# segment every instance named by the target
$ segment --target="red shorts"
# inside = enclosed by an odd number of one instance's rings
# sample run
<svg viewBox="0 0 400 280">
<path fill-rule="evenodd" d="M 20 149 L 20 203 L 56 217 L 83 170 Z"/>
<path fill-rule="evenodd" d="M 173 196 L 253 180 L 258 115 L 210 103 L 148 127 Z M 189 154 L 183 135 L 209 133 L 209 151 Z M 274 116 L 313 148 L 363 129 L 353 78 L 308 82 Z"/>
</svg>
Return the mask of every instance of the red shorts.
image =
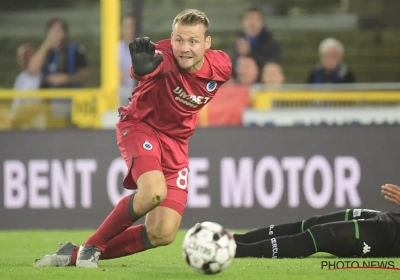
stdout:
<svg viewBox="0 0 400 280">
<path fill-rule="evenodd" d="M 122 157 L 125 161 L 129 170 L 123 182 L 125 188 L 130 189 L 137 189 L 136 181 L 143 173 L 154 170 L 160 170 L 165 176 L 167 187 L 167 195 L 160 205 L 170 208 L 176 211 L 181 215 L 183 215 L 187 200 L 187 186 L 189 169 L 188 168 L 188 146 L 177 141 L 160 132 L 154 130 L 147 124 L 134 119 L 126 114 L 117 124 L 117 142 Z"/>
</svg>

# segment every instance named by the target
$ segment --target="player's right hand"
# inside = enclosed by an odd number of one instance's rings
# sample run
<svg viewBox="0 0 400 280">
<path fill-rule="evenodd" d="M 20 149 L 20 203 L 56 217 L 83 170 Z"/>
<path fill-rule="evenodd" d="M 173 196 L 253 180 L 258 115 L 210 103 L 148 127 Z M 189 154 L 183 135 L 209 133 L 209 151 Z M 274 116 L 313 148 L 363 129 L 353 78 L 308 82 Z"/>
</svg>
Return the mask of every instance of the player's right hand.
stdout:
<svg viewBox="0 0 400 280">
<path fill-rule="evenodd" d="M 398 206 L 400 206 L 400 187 L 395 185 L 390 184 L 386 184 L 381 187 L 381 193 L 384 194 L 385 200 L 386 198 L 389 202 L 390 201 Z"/>
<path fill-rule="evenodd" d="M 137 38 L 129 44 L 129 48 L 131 56 L 133 72 L 139 76 L 143 76 L 152 73 L 160 64 L 163 60 L 163 57 L 161 53 L 155 55 L 156 49 L 155 44 L 147 37 L 142 38 Z"/>
</svg>

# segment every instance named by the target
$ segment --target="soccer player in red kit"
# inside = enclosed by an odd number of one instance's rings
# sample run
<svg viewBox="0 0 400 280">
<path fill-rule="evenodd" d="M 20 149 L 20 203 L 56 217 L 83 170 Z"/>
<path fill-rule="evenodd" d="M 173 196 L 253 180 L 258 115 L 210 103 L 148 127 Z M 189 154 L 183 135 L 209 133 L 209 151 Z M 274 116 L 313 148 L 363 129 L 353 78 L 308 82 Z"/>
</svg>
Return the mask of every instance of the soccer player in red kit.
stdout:
<svg viewBox="0 0 400 280">
<path fill-rule="evenodd" d="M 188 142 L 195 129 L 196 123 L 196 116 L 200 109 L 211 100 L 221 86 L 230 79 L 232 70 L 231 61 L 227 54 L 221 51 L 211 50 L 211 38 L 208 33 L 209 21 L 204 13 L 190 8 L 178 14 L 173 21 L 171 38 L 154 44 L 147 38 L 138 38 L 130 44 L 132 63 L 131 76 L 140 81 L 128 106 L 119 108 L 120 119 L 117 125 L 117 140 L 120 151 L 128 167 L 128 172 L 124 180 L 124 188 L 136 189 L 136 192 L 123 198 L 95 232 L 84 244 L 78 247 L 69 242 L 61 243 L 55 254 L 43 256 L 36 261 L 36 266 L 64 266 L 75 265 L 79 267 L 97 268 L 99 259 L 111 259 L 129 255 L 156 247 L 168 245 L 173 241 L 180 226 L 187 200 L 188 166 Z M 137 220 L 146 215 L 145 224 L 132 226 Z"/>
</svg>

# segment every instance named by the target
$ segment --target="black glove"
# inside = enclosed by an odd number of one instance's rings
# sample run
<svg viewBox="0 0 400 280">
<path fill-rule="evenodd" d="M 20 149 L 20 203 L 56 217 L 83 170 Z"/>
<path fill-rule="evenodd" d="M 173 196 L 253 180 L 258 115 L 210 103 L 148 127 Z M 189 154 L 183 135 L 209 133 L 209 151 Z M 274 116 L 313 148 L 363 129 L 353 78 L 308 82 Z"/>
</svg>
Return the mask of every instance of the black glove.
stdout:
<svg viewBox="0 0 400 280">
<path fill-rule="evenodd" d="M 147 37 L 142 38 L 137 38 L 129 44 L 129 48 L 131 57 L 132 65 L 134 73 L 139 76 L 143 76 L 152 73 L 160 64 L 163 60 L 163 57 L 161 53 L 159 53 L 155 56 L 154 56 L 156 48 L 154 43 Z"/>
</svg>

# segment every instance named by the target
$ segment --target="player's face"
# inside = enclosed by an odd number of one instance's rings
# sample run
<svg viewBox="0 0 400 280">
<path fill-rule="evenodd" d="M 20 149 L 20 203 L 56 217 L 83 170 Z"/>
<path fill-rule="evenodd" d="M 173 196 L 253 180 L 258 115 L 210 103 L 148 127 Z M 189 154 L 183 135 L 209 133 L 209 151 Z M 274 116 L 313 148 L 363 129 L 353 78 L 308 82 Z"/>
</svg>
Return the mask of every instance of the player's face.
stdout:
<svg viewBox="0 0 400 280">
<path fill-rule="evenodd" d="M 210 48 L 211 44 L 211 36 L 205 36 L 205 27 L 201 24 L 196 25 L 192 26 L 188 25 L 184 25 L 177 23 L 174 28 L 171 37 L 172 47 L 175 59 L 176 59 L 180 67 L 190 72 L 196 71 L 200 69 L 204 62 L 204 55 L 206 50 Z"/>
</svg>

